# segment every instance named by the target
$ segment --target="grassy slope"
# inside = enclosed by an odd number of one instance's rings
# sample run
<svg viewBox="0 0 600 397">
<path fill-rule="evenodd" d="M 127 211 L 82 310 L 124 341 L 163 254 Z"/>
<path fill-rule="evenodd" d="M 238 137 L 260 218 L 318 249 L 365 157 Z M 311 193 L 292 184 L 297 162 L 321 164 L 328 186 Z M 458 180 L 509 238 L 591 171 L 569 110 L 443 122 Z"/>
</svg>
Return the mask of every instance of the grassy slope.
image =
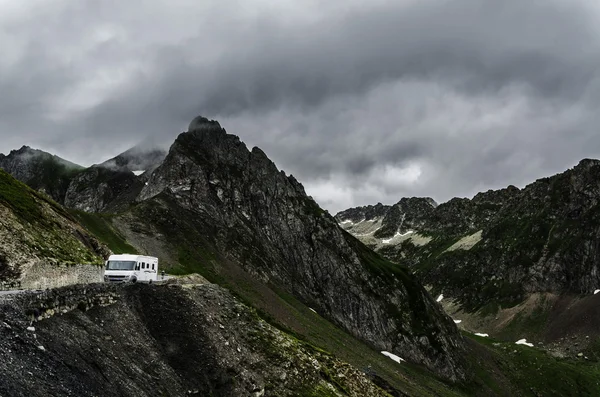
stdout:
<svg viewBox="0 0 600 397">
<path fill-rule="evenodd" d="M 63 263 L 101 263 L 102 259 L 84 245 L 80 239 L 69 229 L 65 231 L 64 224 L 71 222 L 76 223 L 75 219 L 63 208 L 47 196 L 37 192 L 15 179 L 4 171 L 0 169 L 0 203 L 11 211 L 22 226 L 25 233 L 18 236 L 20 243 L 25 244 L 40 257 L 53 258 Z M 64 218 L 64 222 L 60 222 L 58 218 Z"/>
<path fill-rule="evenodd" d="M 109 247 L 109 249 L 115 253 L 137 253 L 138 251 L 131 245 L 124 238 L 111 224 L 111 215 L 92 213 L 71 209 L 70 212 L 89 232 L 93 234 L 101 241 Z"/>
<path fill-rule="evenodd" d="M 516 394 L 530 396 L 600 396 L 600 365 L 596 362 L 588 362 L 583 359 L 564 359 L 554 358 L 542 350 L 512 343 L 499 342 L 491 339 L 465 334 L 472 341 L 471 346 L 473 365 L 478 382 L 465 389 L 466 392 L 474 392 L 476 386 L 487 387 L 499 394 L 512 395 Z M 499 373 L 503 375 L 504 381 L 497 382 L 500 378 L 494 375 Z M 505 388 L 510 385 L 510 389 Z"/>
</svg>

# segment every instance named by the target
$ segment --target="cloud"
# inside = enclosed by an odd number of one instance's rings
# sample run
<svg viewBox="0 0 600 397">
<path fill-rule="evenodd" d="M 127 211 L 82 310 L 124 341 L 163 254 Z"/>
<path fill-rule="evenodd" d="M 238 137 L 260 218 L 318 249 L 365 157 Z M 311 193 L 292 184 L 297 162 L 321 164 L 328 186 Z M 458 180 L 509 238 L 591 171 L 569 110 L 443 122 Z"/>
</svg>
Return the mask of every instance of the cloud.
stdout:
<svg viewBox="0 0 600 397">
<path fill-rule="evenodd" d="M 595 131 L 598 120 L 600 41 L 599 7 L 592 1 L 519 1 L 439 0 L 391 2 L 317 1 L 196 2 L 191 0 L 107 2 L 48 0 L 16 3 L 0 0 L 0 44 L 4 51 L 0 65 L 0 152 L 27 144 L 45 149 L 82 164 L 98 163 L 149 137 L 166 146 L 198 113 L 219 120 L 224 127 L 251 145 L 260 146 L 280 167 L 298 177 L 317 200 L 333 212 L 358 203 L 395 202 L 404 195 L 428 195 L 441 202 L 455 195 L 469 196 L 481 189 L 524 183 L 569 167 L 583 157 L 598 157 L 600 143 Z"/>
</svg>

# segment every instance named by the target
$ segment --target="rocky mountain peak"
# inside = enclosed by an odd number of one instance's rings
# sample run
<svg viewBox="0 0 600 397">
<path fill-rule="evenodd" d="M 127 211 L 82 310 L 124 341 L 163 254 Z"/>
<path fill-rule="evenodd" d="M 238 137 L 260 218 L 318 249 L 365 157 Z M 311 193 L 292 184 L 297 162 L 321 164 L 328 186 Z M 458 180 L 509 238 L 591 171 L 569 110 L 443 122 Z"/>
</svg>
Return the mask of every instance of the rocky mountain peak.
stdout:
<svg viewBox="0 0 600 397">
<path fill-rule="evenodd" d="M 582 159 L 575 168 L 576 169 L 584 169 L 600 165 L 600 160 L 596 159 L 592 159 L 586 158 L 587 159 Z"/>
<path fill-rule="evenodd" d="M 339 222 L 358 223 L 364 220 L 368 221 L 376 219 L 383 219 L 391 207 L 388 205 L 384 205 L 380 202 L 375 205 L 371 205 L 353 208 L 343 211 L 339 212 L 335 217 Z"/>
<path fill-rule="evenodd" d="M 153 173 L 138 197 L 138 201 L 159 200 L 163 207 L 173 203 L 191 213 L 197 225 L 208 225 L 217 231 L 212 244 L 246 271 L 264 282 L 275 285 L 291 294 L 355 336 L 382 350 L 393 351 L 405 359 L 423 364 L 450 379 L 460 379 L 465 375 L 460 365 L 461 339 L 452 321 L 441 312 L 424 290 L 406 270 L 385 261 L 339 227 L 334 219 L 306 194 L 301 184 L 296 179 L 281 172 L 262 150 L 254 148 L 250 151 L 237 136 L 226 133 L 218 123 L 199 116 L 190 123 L 189 131 L 179 135 L 162 164 Z"/>
<path fill-rule="evenodd" d="M 41 152 L 41 151 L 34 149 L 26 145 L 24 145 L 20 148 L 15 150 L 13 150 L 9 153 L 14 154 L 22 154 L 28 152 L 37 152 L 35 151 Z"/>
<path fill-rule="evenodd" d="M 220 132 L 225 133 L 225 130 L 220 126 L 219 122 L 214 120 L 210 120 L 202 116 L 198 116 L 189 123 L 188 132 L 207 131 Z"/>
</svg>

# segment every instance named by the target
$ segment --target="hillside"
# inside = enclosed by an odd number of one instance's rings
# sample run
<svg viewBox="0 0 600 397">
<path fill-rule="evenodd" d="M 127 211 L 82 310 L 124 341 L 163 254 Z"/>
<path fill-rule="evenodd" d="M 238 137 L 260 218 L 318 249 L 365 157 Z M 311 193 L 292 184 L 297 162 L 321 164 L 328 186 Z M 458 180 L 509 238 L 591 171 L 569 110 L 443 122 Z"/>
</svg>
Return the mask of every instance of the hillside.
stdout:
<svg viewBox="0 0 600 397">
<path fill-rule="evenodd" d="M 100 265 L 109 251 L 91 235 L 64 209 L 45 195 L 34 191 L 0 169 L 0 281 L 7 283 L 19 281 L 26 287 L 43 286 L 45 281 L 52 276 L 60 278 L 69 272 L 65 267 L 81 264 L 89 264 Z M 100 273 L 99 269 L 93 272 Z"/>
</svg>

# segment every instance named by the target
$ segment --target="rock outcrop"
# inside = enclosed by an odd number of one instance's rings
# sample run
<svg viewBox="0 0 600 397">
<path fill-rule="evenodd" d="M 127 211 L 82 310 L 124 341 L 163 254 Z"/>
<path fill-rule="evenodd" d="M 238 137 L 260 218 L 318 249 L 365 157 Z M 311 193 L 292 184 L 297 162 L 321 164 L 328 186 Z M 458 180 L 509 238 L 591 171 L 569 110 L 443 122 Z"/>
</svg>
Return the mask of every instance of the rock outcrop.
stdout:
<svg viewBox="0 0 600 397">
<path fill-rule="evenodd" d="M 71 182 L 65 195 L 64 206 L 88 212 L 116 212 L 124 208 L 134 201 L 144 185 L 144 183 L 132 172 L 126 169 L 113 169 L 100 166 L 93 166 L 78 173 Z"/>
</svg>

